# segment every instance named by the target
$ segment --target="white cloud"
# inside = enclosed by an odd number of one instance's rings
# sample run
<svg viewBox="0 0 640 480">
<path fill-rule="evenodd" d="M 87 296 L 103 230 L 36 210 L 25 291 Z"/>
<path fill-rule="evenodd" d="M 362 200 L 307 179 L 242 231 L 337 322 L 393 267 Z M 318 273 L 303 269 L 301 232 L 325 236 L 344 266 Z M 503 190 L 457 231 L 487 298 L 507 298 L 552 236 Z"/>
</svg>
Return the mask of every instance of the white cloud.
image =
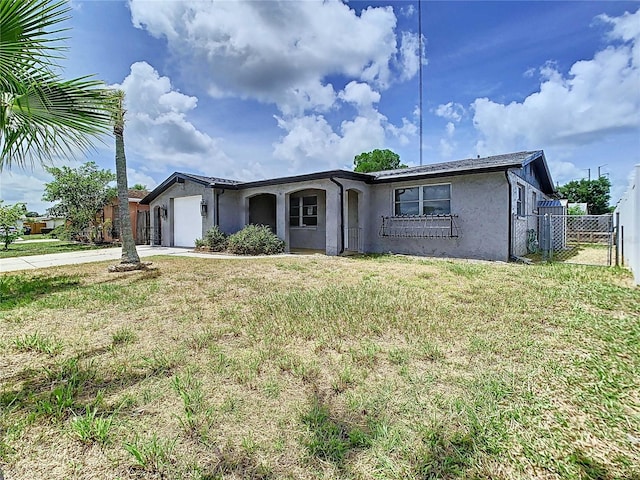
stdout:
<svg viewBox="0 0 640 480">
<path fill-rule="evenodd" d="M 168 77 L 161 77 L 155 69 L 145 62 L 137 62 L 132 65 L 130 73 L 121 84 L 113 86 L 126 92 L 126 118 L 125 137 L 126 147 L 144 159 L 144 170 L 148 172 L 161 172 L 168 167 L 186 167 L 191 170 L 204 171 L 215 171 L 217 167 L 226 167 L 230 161 L 220 147 L 219 141 L 200 131 L 187 118 L 187 114 L 197 106 L 197 97 L 188 96 L 174 90 Z"/>
<path fill-rule="evenodd" d="M 513 102 L 507 105 L 498 103 L 486 98 L 478 98 L 473 102 L 474 114 L 473 123 L 484 138 L 476 144 L 478 152 L 482 155 L 524 148 L 539 148 L 552 145 L 578 146 L 588 143 L 602 140 L 614 133 L 634 130 L 640 127 L 640 10 L 634 13 L 615 18 L 603 16 L 598 18 L 614 26 L 608 37 L 616 42 L 595 54 L 593 59 L 575 62 L 566 76 L 562 75 L 551 61 L 547 63 L 540 69 L 542 81 L 539 91 L 530 95 L 521 102 Z"/>
<path fill-rule="evenodd" d="M 150 176 L 142 172 L 127 166 L 127 176 L 128 186 L 131 187 L 136 184 L 140 184 L 146 186 L 149 191 L 153 189 L 157 186 L 157 182 Z"/>
<path fill-rule="evenodd" d="M 418 128 L 416 124 L 403 117 L 402 120 L 402 126 L 400 127 L 394 125 L 390 123 L 386 125 L 386 131 L 399 140 L 400 145 L 405 146 L 409 144 L 411 140 L 415 138 L 418 132 Z"/>
<path fill-rule="evenodd" d="M 446 126 L 446 131 L 448 136 L 451 137 L 455 132 L 455 126 L 452 122 L 448 122 Z"/>
<path fill-rule="evenodd" d="M 408 18 L 412 16 L 413 16 L 416 11 L 416 10 L 413 4 L 409 4 L 408 6 L 400 8 L 400 13 L 404 16 Z"/>
<path fill-rule="evenodd" d="M 449 140 L 445 138 L 441 138 L 439 143 L 440 153 L 443 158 L 450 158 L 452 155 L 456 147 L 455 143 L 454 143 Z"/>
<path fill-rule="evenodd" d="M 369 117 L 357 116 L 352 120 L 342 122 L 337 133 L 322 115 L 310 115 L 286 119 L 277 117 L 279 127 L 288 132 L 274 146 L 274 157 L 289 162 L 292 171 L 300 170 L 307 171 L 351 167 L 354 156 L 364 151 L 382 147 L 385 141 L 385 130 L 384 123 L 387 119 L 378 112 L 372 111 Z"/>
<path fill-rule="evenodd" d="M 53 180 L 53 177 L 46 172 L 41 166 L 34 166 L 34 170 L 16 170 L 10 171 L 6 169 L 0 173 L 0 199 L 4 200 L 7 204 L 26 203 L 29 211 L 36 211 L 42 214 L 46 214 L 46 209 L 54 204 L 40 200 L 44 192 L 44 184 Z"/>
<path fill-rule="evenodd" d="M 380 102 L 381 95 L 375 91 L 366 83 L 360 83 L 353 81 L 345 86 L 344 90 L 340 92 L 339 97 L 343 101 L 354 104 L 359 109 L 369 109 L 373 108 L 373 104 Z"/>
<path fill-rule="evenodd" d="M 385 148 L 388 140 L 394 140 L 403 146 L 409 144 L 416 136 L 418 128 L 415 124 L 403 117 L 401 126 L 394 125 L 371 104 L 378 98 L 367 84 L 354 84 L 341 93 L 341 98 L 352 102 L 358 106 L 358 114 L 352 119 L 343 121 L 336 130 L 331 126 L 324 116 L 315 114 L 296 117 L 276 117 L 278 124 L 286 133 L 274 146 L 274 158 L 289 162 L 291 172 L 300 169 L 305 171 L 352 167 L 354 155 L 377 148 Z"/>
<path fill-rule="evenodd" d="M 400 80 L 408 80 L 414 77 L 418 73 L 420 65 L 420 47 L 417 34 L 409 32 L 402 32 L 398 58 L 398 63 L 400 66 Z M 426 65 L 426 60 L 423 55 L 422 62 Z"/>
<path fill-rule="evenodd" d="M 435 113 L 438 116 L 452 121 L 459 122 L 463 117 L 465 110 L 463 106 L 458 103 L 450 102 L 449 103 L 440 105 L 436 108 Z"/>
<path fill-rule="evenodd" d="M 276 105 L 284 115 L 299 116 L 312 110 L 327 111 L 336 100 L 334 88 L 326 79 L 331 75 L 339 75 L 349 80 L 369 83 L 377 90 L 386 89 L 393 81 L 410 78 L 417 70 L 415 55 L 417 40 L 412 34 L 403 33 L 398 43 L 395 31 L 397 20 L 391 7 L 368 7 L 359 15 L 345 3 L 337 0 L 314 1 L 218 2 L 185 1 L 181 2 L 152 2 L 141 0 L 129 0 L 133 24 L 159 38 L 166 38 L 169 48 L 193 80 L 207 86 L 209 93 L 217 97 L 226 96 L 255 99 Z"/>
</svg>

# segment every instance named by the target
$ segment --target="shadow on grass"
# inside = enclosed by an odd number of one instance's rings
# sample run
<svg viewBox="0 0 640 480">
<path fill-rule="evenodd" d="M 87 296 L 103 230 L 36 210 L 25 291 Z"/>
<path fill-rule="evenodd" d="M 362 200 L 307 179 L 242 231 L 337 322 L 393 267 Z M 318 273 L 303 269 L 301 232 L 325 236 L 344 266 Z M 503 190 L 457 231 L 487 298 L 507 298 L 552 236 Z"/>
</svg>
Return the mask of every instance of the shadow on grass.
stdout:
<svg viewBox="0 0 640 480">
<path fill-rule="evenodd" d="M 213 446 L 214 455 L 209 458 L 207 464 L 203 465 L 198 465 L 201 480 L 215 480 L 229 477 L 262 480 L 268 480 L 276 477 L 270 468 L 259 461 L 254 454 L 245 451 L 236 447 L 231 447 L 221 450 L 217 446 Z"/>
<path fill-rule="evenodd" d="M 22 274 L 0 276 L 0 311 L 7 310 L 26 305 L 34 301 L 43 296 L 54 292 L 77 288 L 80 284 L 80 276 L 76 275 L 71 276 L 67 275 L 49 276 L 34 276 Z"/>
<path fill-rule="evenodd" d="M 102 375 L 94 365 L 94 359 L 110 351 L 111 347 L 100 347 L 42 365 L 40 368 L 27 368 L 9 377 L 2 378 L 3 388 L 0 392 L 0 411 L 14 411 L 22 417 L 35 419 L 40 417 L 62 419 L 74 414 L 81 414 L 93 406 L 104 396 L 110 396 L 128 389 L 153 376 L 167 375 L 170 370 L 164 369 L 159 370 L 153 362 L 146 362 L 137 370 L 124 369 L 120 371 L 111 371 L 106 375 Z M 109 407 L 101 406 L 104 413 L 121 413 L 129 408 L 133 409 L 135 405 L 113 405 Z"/>
<path fill-rule="evenodd" d="M 336 415 L 325 401 L 316 393 L 307 412 L 302 415 L 301 422 L 308 428 L 308 436 L 301 441 L 310 457 L 325 461 L 329 461 L 341 470 L 344 470 L 344 461 L 351 451 L 370 447 L 373 440 L 368 428 L 362 427 Z"/>
<path fill-rule="evenodd" d="M 585 453 L 578 449 L 569 456 L 569 461 L 577 465 L 581 471 L 581 478 L 589 480 L 612 480 L 615 478 L 619 478 L 610 473 L 607 467 L 595 460 L 588 457 Z"/>
</svg>

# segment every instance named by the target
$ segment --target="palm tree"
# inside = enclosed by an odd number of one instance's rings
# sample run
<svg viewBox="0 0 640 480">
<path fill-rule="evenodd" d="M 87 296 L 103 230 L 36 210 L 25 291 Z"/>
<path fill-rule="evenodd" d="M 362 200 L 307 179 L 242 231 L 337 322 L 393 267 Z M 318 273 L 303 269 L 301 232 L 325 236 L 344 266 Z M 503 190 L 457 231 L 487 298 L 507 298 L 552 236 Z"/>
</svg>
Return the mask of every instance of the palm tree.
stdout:
<svg viewBox="0 0 640 480">
<path fill-rule="evenodd" d="M 37 163 L 45 164 L 58 157 L 76 156 L 92 147 L 94 139 L 109 132 L 111 125 L 111 114 L 109 102 L 105 102 L 105 90 L 102 82 L 87 76 L 64 81 L 57 72 L 59 68 L 56 62 L 63 58 L 62 53 L 65 49 L 60 43 L 65 38 L 61 35 L 65 30 L 59 24 L 68 19 L 69 8 L 64 0 L 0 0 L 0 169 Z"/>
<path fill-rule="evenodd" d="M 131 222 L 128 204 L 128 190 L 126 166 L 126 158 L 124 144 L 124 117 L 126 112 L 124 109 L 124 92 L 120 90 L 116 90 L 113 94 L 113 130 L 115 138 L 115 153 L 116 175 L 118 194 L 119 215 L 121 226 L 120 232 L 122 245 L 122 249 L 121 264 L 131 265 L 126 269 L 141 268 L 145 267 L 141 263 L 138 255 L 132 231 Z"/>
</svg>

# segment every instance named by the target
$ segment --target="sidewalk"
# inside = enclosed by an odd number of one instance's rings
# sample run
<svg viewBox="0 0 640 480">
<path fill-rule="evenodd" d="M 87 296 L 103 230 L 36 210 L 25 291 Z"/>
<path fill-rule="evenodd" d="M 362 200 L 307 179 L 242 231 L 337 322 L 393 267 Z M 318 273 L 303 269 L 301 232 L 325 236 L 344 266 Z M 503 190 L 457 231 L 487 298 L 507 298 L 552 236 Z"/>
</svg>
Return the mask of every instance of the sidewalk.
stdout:
<svg viewBox="0 0 640 480">
<path fill-rule="evenodd" d="M 42 268 L 54 266 L 96 262 L 110 260 L 119 260 L 122 253 L 121 247 L 101 249 L 40 255 L 19 257 L 0 259 L 0 272 L 6 272 Z M 140 258 L 156 255 L 178 255 L 197 256 L 201 254 L 192 253 L 191 249 L 185 248 L 165 247 L 142 245 L 137 245 L 138 254 Z"/>
</svg>

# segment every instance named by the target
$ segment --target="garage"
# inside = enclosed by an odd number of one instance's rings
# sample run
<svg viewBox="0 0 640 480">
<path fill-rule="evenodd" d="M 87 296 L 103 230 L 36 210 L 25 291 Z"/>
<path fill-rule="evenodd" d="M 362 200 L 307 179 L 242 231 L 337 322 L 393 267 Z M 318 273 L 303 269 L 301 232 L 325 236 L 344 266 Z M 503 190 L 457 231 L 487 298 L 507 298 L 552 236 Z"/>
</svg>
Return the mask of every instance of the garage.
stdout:
<svg viewBox="0 0 640 480">
<path fill-rule="evenodd" d="M 202 218 L 200 212 L 201 195 L 174 198 L 173 202 L 174 208 L 174 215 L 173 219 L 174 231 L 174 246 L 183 247 L 195 247 L 195 238 L 202 238 Z"/>
</svg>

